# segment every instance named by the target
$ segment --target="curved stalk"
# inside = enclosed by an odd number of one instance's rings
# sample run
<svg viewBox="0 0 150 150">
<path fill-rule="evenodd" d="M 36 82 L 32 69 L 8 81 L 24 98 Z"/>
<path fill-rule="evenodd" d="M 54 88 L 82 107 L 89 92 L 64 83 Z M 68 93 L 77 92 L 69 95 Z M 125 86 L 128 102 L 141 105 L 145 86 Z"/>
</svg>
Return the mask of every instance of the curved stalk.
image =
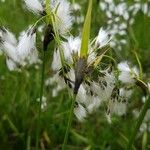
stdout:
<svg viewBox="0 0 150 150">
<path fill-rule="evenodd" d="M 130 138 L 129 141 L 128 145 L 127 146 L 127 150 L 131 150 L 133 142 L 134 142 L 136 135 L 139 130 L 140 126 L 141 126 L 142 122 L 143 121 L 147 111 L 150 107 L 150 96 L 149 96 L 145 103 L 141 112 L 139 116 L 135 125 L 135 128 L 134 128 Z"/>
<path fill-rule="evenodd" d="M 46 52 L 44 50 L 43 53 L 43 60 L 41 74 L 41 84 L 40 95 L 40 99 L 38 109 L 38 113 L 37 124 L 36 139 L 36 150 L 40 149 L 39 148 L 39 142 L 40 128 L 41 113 L 41 107 L 43 94 L 44 80 L 45 65 L 45 56 Z"/>
<path fill-rule="evenodd" d="M 72 99 L 70 111 L 69 116 L 67 127 L 64 139 L 63 146 L 62 145 L 62 150 L 66 150 L 65 149 L 67 142 L 69 133 L 71 126 L 73 118 L 73 114 L 75 102 L 76 96 L 75 94 L 74 97 Z"/>
</svg>

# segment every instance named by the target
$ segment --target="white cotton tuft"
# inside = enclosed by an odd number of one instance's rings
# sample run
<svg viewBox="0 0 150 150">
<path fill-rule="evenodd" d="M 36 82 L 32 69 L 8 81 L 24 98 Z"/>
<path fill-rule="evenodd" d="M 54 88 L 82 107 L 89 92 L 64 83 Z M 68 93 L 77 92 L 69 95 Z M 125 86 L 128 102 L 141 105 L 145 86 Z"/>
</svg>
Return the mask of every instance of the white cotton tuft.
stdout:
<svg viewBox="0 0 150 150">
<path fill-rule="evenodd" d="M 30 64 L 29 65 L 40 63 L 41 63 L 41 59 L 40 61 L 38 54 L 38 51 L 35 49 L 33 52 L 32 50 L 29 56 L 28 56 L 26 60 L 28 61 L 26 62 Z"/>
<path fill-rule="evenodd" d="M 88 96 L 89 100 L 88 101 L 89 104 L 87 105 L 87 109 L 89 113 L 92 113 L 94 111 L 100 106 L 101 102 L 100 98 L 97 96 Z"/>
<path fill-rule="evenodd" d="M 99 79 L 99 83 L 93 82 L 91 84 L 91 90 L 95 93 L 97 94 L 100 99 L 100 100 L 104 101 L 108 101 L 110 98 L 113 90 L 115 86 L 115 77 L 113 72 L 109 73 L 106 71 L 104 71 L 105 73 L 104 77 L 100 77 Z"/>
<path fill-rule="evenodd" d="M 59 50 L 55 50 L 53 55 L 53 59 L 52 64 L 51 66 L 53 71 L 57 71 L 61 69 L 61 60 L 59 52 Z"/>
<path fill-rule="evenodd" d="M 150 83 L 147 83 L 148 89 L 150 93 Z"/>
<path fill-rule="evenodd" d="M 81 6 L 77 3 L 73 3 L 72 6 L 73 10 L 78 11 L 82 10 L 81 9 Z"/>
<path fill-rule="evenodd" d="M 25 3 L 28 9 L 37 14 L 41 13 L 45 10 L 44 9 L 42 5 L 39 1 L 40 0 L 24 0 Z"/>
<path fill-rule="evenodd" d="M 54 86 L 52 90 L 52 97 L 54 97 L 58 96 L 59 92 L 67 87 L 66 86 L 66 85 L 63 78 L 58 74 L 60 73 L 56 73 L 53 77 L 48 78 L 45 83 L 46 86 L 53 85 Z"/>
<path fill-rule="evenodd" d="M 38 54 L 37 50 L 35 46 L 36 35 L 35 32 L 35 28 L 31 27 L 26 31 L 28 32 L 22 32 L 20 38 L 19 36 L 19 40 L 18 44 L 17 41 L 14 35 L 10 32 L 4 28 L 1 28 L 0 31 L 0 46 L 2 50 L 6 56 L 6 63 L 8 67 L 9 70 L 18 70 L 17 68 L 20 66 L 24 66 L 28 64 L 30 65 L 36 63 L 40 62 L 40 60 L 38 58 Z"/>
<path fill-rule="evenodd" d="M 120 102 L 116 101 L 114 103 L 113 111 L 116 115 L 121 116 L 126 114 L 127 106 L 127 104 L 125 103 Z"/>
<path fill-rule="evenodd" d="M 121 81 L 124 83 L 129 83 L 127 84 L 131 83 L 131 84 L 135 82 L 135 79 L 138 75 L 139 77 L 139 72 L 137 68 L 136 67 L 132 68 L 130 68 L 127 62 L 122 62 L 118 64 L 118 68 L 120 72 L 119 79 Z"/>
<path fill-rule="evenodd" d="M 17 44 L 17 40 L 14 34 L 10 32 L 10 31 L 3 27 L 0 29 L 0 37 L 2 37 L 2 40 L 7 42 L 13 45 L 14 46 L 18 45 Z"/>
<path fill-rule="evenodd" d="M 132 89 L 128 90 L 124 88 L 120 88 L 119 91 L 119 96 L 124 99 L 127 99 L 131 97 L 133 91 L 131 90 Z"/>
<path fill-rule="evenodd" d="M 3 51 L 7 57 L 11 59 L 16 62 L 18 62 L 18 58 L 16 54 L 16 47 L 9 43 L 5 41 L 3 42 L 2 42 L 1 46 Z"/>
<path fill-rule="evenodd" d="M 54 2 L 52 2 L 52 8 L 54 11 L 54 13 L 57 8 L 56 14 L 55 27 L 59 32 L 62 35 L 66 35 L 66 34 L 70 29 L 72 25 L 72 18 L 70 14 L 71 14 L 71 10 L 70 7 L 71 7 L 70 3 L 66 0 L 57 0 Z"/>
<path fill-rule="evenodd" d="M 17 47 L 17 51 L 18 57 L 20 60 L 20 62 L 24 63 L 27 59 L 36 49 L 35 45 L 36 35 L 34 31 L 34 28 L 29 28 L 25 34 L 21 37 L 20 36 L 20 40 Z"/>
<path fill-rule="evenodd" d="M 76 97 L 76 101 L 80 103 L 86 104 L 87 102 L 87 98 L 86 91 L 83 85 L 81 84 L 79 88 L 78 93 Z"/>
<path fill-rule="evenodd" d="M 107 114 L 105 115 L 108 122 L 110 125 L 112 123 L 111 116 L 110 112 L 109 114 L 105 113 Z"/>
<path fill-rule="evenodd" d="M 47 98 L 44 96 L 42 96 L 41 107 L 42 111 L 43 110 L 47 107 Z M 40 102 L 40 98 L 37 98 L 37 102 Z"/>
<path fill-rule="evenodd" d="M 72 55 L 75 54 L 78 56 L 80 55 L 81 40 L 79 37 L 75 37 L 75 38 L 71 36 L 67 39 L 67 42 L 63 42 L 62 46 L 63 48 L 65 59 L 69 61 L 70 63 L 73 62 Z"/>
<path fill-rule="evenodd" d="M 99 48 L 101 48 L 107 45 L 108 43 L 109 45 L 110 40 L 111 40 L 109 35 L 107 34 L 109 33 L 102 28 L 100 28 L 98 35 L 96 39 L 96 46 Z"/>
<path fill-rule="evenodd" d="M 81 104 L 77 103 L 76 104 L 76 105 L 74 109 L 74 113 L 77 118 L 80 122 L 84 121 L 85 117 L 86 119 L 87 114 L 86 110 Z"/>
<path fill-rule="evenodd" d="M 18 68 L 15 62 L 12 60 L 8 58 L 7 57 L 6 62 L 7 66 L 10 71 L 18 70 Z"/>
</svg>

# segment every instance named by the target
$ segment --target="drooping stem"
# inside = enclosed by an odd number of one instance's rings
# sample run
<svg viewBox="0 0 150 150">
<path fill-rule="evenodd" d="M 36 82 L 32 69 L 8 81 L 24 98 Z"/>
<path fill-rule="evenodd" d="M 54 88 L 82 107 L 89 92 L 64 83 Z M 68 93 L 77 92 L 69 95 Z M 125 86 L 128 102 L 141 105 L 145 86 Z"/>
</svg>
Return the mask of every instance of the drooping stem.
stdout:
<svg viewBox="0 0 150 150">
<path fill-rule="evenodd" d="M 71 126 L 73 118 L 73 114 L 75 102 L 76 96 L 75 94 L 74 97 L 72 99 L 70 111 L 68 121 L 67 127 L 65 135 L 63 144 L 62 149 L 62 150 L 66 150 L 65 149 L 68 139 L 68 137 Z"/>
<path fill-rule="evenodd" d="M 36 138 L 36 150 L 40 149 L 39 148 L 39 142 L 40 128 L 41 114 L 41 107 L 43 94 L 44 80 L 45 66 L 45 57 L 46 53 L 47 52 L 43 51 L 43 60 L 41 74 L 41 82 L 40 95 L 40 99 L 38 109 L 37 125 Z"/>
<path fill-rule="evenodd" d="M 132 146 L 133 143 L 137 134 L 137 132 L 138 132 L 144 118 L 146 114 L 146 113 L 150 107 L 150 97 L 149 95 L 146 101 L 140 114 L 135 125 L 135 128 L 134 128 L 130 138 L 129 141 L 128 145 L 127 146 L 127 150 L 131 150 Z"/>
</svg>

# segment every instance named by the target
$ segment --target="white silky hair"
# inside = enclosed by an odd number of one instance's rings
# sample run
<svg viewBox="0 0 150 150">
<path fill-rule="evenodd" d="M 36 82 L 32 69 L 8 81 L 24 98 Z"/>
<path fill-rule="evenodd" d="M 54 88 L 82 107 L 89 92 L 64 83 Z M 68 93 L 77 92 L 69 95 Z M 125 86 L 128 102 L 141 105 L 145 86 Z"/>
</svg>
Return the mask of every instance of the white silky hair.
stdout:
<svg viewBox="0 0 150 150">
<path fill-rule="evenodd" d="M 39 0 L 24 0 L 25 3 L 28 9 L 33 12 L 37 14 L 39 14 L 39 13 L 44 11 L 44 9 L 42 5 Z"/>
<path fill-rule="evenodd" d="M 70 3 L 66 0 L 56 0 L 53 4 L 52 2 L 52 6 L 51 6 L 53 10 L 53 12 L 54 14 L 56 9 L 57 9 L 56 13 L 55 22 L 55 27 L 59 32 L 62 35 L 66 35 L 66 34 L 70 29 L 72 25 L 71 9 L 69 8 L 71 7 Z"/>
<path fill-rule="evenodd" d="M 101 48 L 105 46 L 110 42 L 110 38 L 107 31 L 102 28 L 100 28 L 98 35 L 96 39 L 96 44 L 98 48 Z"/>
<path fill-rule="evenodd" d="M 28 64 L 30 65 L 31 64 L 40 62 L 40 60 L 38 58 L 38 52 L 37 52 L 35 44 L 36 34 L 33 27 L 29 27 L 29 28 L 26 32 L 22 32 L 22 34 L 19 38 L 19 39 L 18 43 L 17 40 L 13 34 L 9 31 L 5 29 L 2 31 L 1 29 L 1 38 L 2 40 L 0 44 L 3 51 L 7 58 L 6 59 L 6 63 L 10 71 L 14 70 L 18 70 L 18 66 L 24 66 Z"/>
<path fill-rule="evenodd" d="M 72 63 L 73 61 L 72 56 L 73 58 L 73 54 L 77 54 L 78 57 L 80 54 L 81 41 L 80 37 L 73 37 L 71 36 L 67 38 L 67 42 L 63 42 L 62 45 L 63 50 L 66 61 L 67 59 L 69 63 Z"/>
<path fill-rule="evenodd" d="M 74 109 L 74 113 L 77 118 L 80 122 L 84 121 L 87 115 L 87 111 L 86 110 L 82 105 L 78 103 L 76 107 Z"/>
<path fill-rule="evenodd" d="M 135 82 L 135 79 L 133 79 L 137 76 L 139 76 L 139 72 L 137 68 L 136 67 L 130 68 L 127 61 L 123 61 L 125 62 L 121 62 L 118 64 L 118 68 L 120 72 L 119 76 L 119 80 L 123 82 L 124 83 L 126 83 L 131 84 Z"/>
</svg>

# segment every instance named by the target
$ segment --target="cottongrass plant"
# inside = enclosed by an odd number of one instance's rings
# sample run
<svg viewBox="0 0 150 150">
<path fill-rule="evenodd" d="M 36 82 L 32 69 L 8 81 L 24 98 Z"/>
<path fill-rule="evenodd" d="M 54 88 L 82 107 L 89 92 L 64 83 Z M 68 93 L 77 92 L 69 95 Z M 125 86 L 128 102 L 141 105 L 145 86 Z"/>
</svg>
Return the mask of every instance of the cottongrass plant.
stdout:
<svg viewBox="0 0 150 150">
<path fill-rule="evenodd" d="M 35 63 L 39 61 L 36 46 L 36 29 L 39 22 L 45 20 L 45 29 L 43 41 L 43 60 L 41 74 L 41 88 L 40 93 L 38 113 L 37 124 L 36 146 L 36 149 L 39 149 L 39 138 L 40 128 L 41 110 L 42 104 L 43 90 L 44 84 L 45 62 L 45 58 L 49 43 L 54 39 L 59 45 L 59 36 L 63 37 L 65 38 L 70 29 L 72 25 L 72 18 L 70 15 L 71 11 L 70 10 L 70 4 L 68 1 L 64 0 L 57 0 L 55 1 L 51 0 L 41 1 L 35 0 L 31 1 L 27 0 L 24 0 L 24 3 L 27 8 L 35 14 L 39 16 L 40 17 L 35 24 L 26 31 L 21 33 L 20 37 L 18 38 L 19 40 L 17 41 L 14 35 L 8 30 L 4 27 L 0 27 L 0 44 L 1 48 L 6 56 L 6 62 L 9 69 L 10 70 L 17 70 L 29 64 L 31 64 Z"/>
<path fill-rule="evenodd" d="M 38 53 L 36 47 L 36 35 L 38 23 L 44 20 L 44 25 L 45 30 L 43 34 L 43 42 L 41 80 L 40 98 L 38 99 L 39 105 L 38 110 L 36 142 L 36 150 L 39 150 L 39 144 L 41 117 L 41 110 L 47 105 L 45 97 L 43 95 L 44 83 L 48 86 L 57 83 L 57 86 L 52 91 L 52 96 L 56 97 L 63 88 L 68 90 L 72 100 L 68 120 L 64 141 L 62 146 L 62 150 L 65 150 L 74 114 L 80 123 L 87 120 L 89 114 L 93 113 L 101 107 L 105 107 L 106 110 L 105 115 L 110 124 L 114 115 L 122 116 L 126 114 L 130 97 L 132 96 L 135 85 L 138 85 L 144 92 L 147 98 L 137 120 L 137 122 L 132 134 L 127 148 L 130 149 L 140 126 L 148 109 L 150 101 L 149 99 L 150 87 L 149 83 L 145 83 L 142 81 L 141 70 L 134 66 L 126 60 L 117 64 L 116 60 L 107 54 L 111 49 L 111 42 L 113 38 L 108 29 L 101 27 L 96 38 L 90 39 L 91 20 L 92 8 L 92 0 L 89 0 L 88 10 L 86 15 L 82 32 L 82 36 L 74 36 L 69 33 L 73 19 L 71 15 L 71 4 L 66 0 L 48 0 L 44 1 L 34 0 L 24 0 L 24 3 L 27 8 L 39 17 L 36 23 L 19 36 L 18 41 L 13 34 L 9 30 L 4 27 L 0 27 L 0 45 L 6 57 L 6 62 L 9 70 L 17 70 L 27 65 L 39 62 Z M 56 46 L 53 53 L 53 60 L 51 65 L 54 75 L 45 81 L 44 77 L 45 71 L 45 58 L 48 47 L 52 40 L 55 40 Z M 79 7 L 73 9 L 80 9 Z"/>
<path fill-rule="evenodd" d="M 22 66 L 23 67 L 27 65 L 34 64 L 39 62 L 38 55 L 38 53 L 35 45 L 36 35 L 36 31 L 34 27 L 29 27 L 29 29 L 20 35 L 19 40 L 16 39 L 13 33 L 12 33 L 4 27 L 1 27 L 0 30 L 1 35 L 0 36 L 0 46 L 4 53 L 6 57 L 6 62 L 7 66 L 10 71 L 17 70 Z"/>
<path fill-rule="evenodd" d="M 49 79 L 49 84 L 53 84 L 54 79 L 58 85 L 53 91 L 53 96 L 56 96 L 61 89 L 67 88 L 72 89 L 74 97 L 72 102 L 68 124 L 67 129 L 65 136 L 63 147 L 62 149 L 65 149 L 73 115 L 73 111 L 79 121 L 83 121 L 87 118 L 87 114 L 91 113 L 97 109 L 104 103 L 107 106 L 106 117 L 111 124 L 111 116 L 114 114 L 121 116 L 126 114 L 127 109 L 129 101 L 129 99 L 133 93 L 133 89 L 135 84 L 141 87 L 143 91 L 147 93 L 147 86 L 144 82 L 140 80 L 140 75 L 139 70 L 135 67 L 131 67 L 131 65 L 128 61 L 120 62 L 117 66 L 113 66 L 110 64 L 104 67 L 102 65 L 102 58 L 106 56 L 106 52 L 110 49 L 110 44 L 111 38 L 108 32 L 102 28 L 100 29 L 97 37 L 93 41 L 89 42 L 89 36 L 88 32 L 90 29 L 90 15 L 91 11 L 90 7 L 92 2 L 90 0 L 89 7 L 83 29 L 82 38 L 79 36 L 75 37 L 71 36 L 67 38 L 65 42 L 63 40 L 57 50 L 54 53 L 53 57 L 52 68 L 55 73 L 53 77 Z M 140 123 L 143 118 L 139 117 L 142 118 L 138 122 L 131 138 L 129 145 L 132 143 Z M 63 51 L 63 63 L 61 57 L 59 57 L 59 51 Z M 97 75 L 95 78 L 94 75 L 97 71 Z M 146 110 L 145 108 L 141 113 Z M 85 28 L 87 33 L 86 35 Z"/>
</svg>

